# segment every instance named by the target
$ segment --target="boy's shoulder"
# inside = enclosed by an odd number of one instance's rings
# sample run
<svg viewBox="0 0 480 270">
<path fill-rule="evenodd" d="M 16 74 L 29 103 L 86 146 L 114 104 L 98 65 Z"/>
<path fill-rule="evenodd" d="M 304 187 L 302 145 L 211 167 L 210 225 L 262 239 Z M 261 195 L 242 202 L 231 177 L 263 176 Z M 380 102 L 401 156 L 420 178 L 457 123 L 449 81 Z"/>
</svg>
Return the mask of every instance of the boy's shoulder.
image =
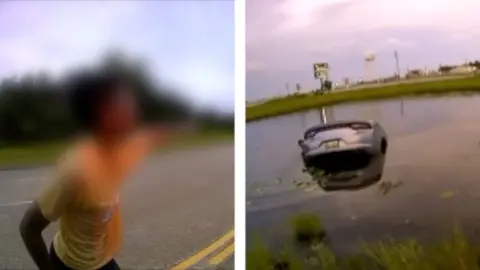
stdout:
<svg viewBox="0 0 480 270">
<path fill-rule="evenodd" d="M 73 144 L 65 150 L 58 160 L 57 163 L 57 171 L 64 173 L 81 173 L 85 168 L 85 163 L 88 159 L 88 147 L 84 141 L 80 141 Z"/>
</svg>

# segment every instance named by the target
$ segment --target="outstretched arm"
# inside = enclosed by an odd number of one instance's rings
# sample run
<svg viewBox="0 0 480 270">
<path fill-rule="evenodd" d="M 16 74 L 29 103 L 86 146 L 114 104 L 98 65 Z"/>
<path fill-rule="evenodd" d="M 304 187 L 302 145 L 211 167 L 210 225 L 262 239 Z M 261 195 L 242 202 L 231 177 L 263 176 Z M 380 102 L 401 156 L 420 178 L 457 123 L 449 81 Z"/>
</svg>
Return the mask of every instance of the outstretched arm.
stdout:
<svg viewBox="0 0 480 270">
<path fill-rule="evenodd" d="M 184 136 L 189 133 L 192 133 L 196 131 L 196 125 L 188 124 L 159 124 L 157 125 L 150 125 L 135 133 L 127 142 L 125 146 L 122 150 L 124 153 L 121 160 L 123 169 L 124 168 L 127 173 L 141 160 L 147 155 L 159 147 L 170 143 L 180 136 Z"/>
</svg>

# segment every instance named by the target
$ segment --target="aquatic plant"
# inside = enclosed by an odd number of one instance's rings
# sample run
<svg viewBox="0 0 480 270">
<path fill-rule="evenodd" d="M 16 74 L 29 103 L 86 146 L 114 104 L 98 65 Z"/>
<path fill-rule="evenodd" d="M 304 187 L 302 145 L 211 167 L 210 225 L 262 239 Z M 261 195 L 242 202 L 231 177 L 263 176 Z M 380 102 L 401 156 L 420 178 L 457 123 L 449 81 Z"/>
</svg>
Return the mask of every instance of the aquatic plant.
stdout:
<svg viewBox="0 0 480 270">
<path fill-rule="evenodd" d="M 309 213 L 301 213 L 292 217 L 291 221 L 294 234 L 295 238 L 297 242 L 305 244 L 309 244 L 322 241 L 325 236 L 325 232 L 324 227 L 318 215 L 313 214 Z"/>
</svg>

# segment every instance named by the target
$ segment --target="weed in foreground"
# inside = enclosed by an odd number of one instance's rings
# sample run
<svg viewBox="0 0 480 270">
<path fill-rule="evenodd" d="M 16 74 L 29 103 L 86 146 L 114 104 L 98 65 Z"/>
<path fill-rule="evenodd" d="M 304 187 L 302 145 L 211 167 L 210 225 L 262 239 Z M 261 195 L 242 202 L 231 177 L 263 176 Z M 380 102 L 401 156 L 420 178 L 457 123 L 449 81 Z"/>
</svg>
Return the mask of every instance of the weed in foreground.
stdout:
<svg viewBox="0 0 480 270">
<path fill-rule="evenodd" d="M 270 252 L 267 247 L 262 241 L 258 235 L 256 235 L 253 240 L 253 245 L 247 250 L 246 255 L 246 269 L 251 270 L 273 270 L 273 265 L 272 263 L 274 258 Z"/>
<path fill-rule="evenodd" d="M 447 270 L 451 269 L 460 270 L 480 270 L 478 260 L 480 253 L 478 248 L 468 241 L 465 235 L 457 227 L 450 236 L 432 245 L 423 245 L 412 239 L 398 242 L 393 241 L 364 246 L 363 252 L 378 265 L 380 269 L 391 270 Z"/>
<path fill-rule="evenodd" d="M 247 270 L 297 270 L 301 269 L 336 270 L 453 270 L 480 270 L 479 263 L 480 248 L 472 244 L 457 226 L 451 235 L 435 243 L 427 245 L 421 243 L 414 239 L 398 241 L 392 240 L 367 244 L 363 244 L 360 253 L 342 257 L 337 256 L 327 245 L 322 243 L 311 246 L 314 253 L 307 258 L 301 258 L 293 249 L 276 256 L 272 255 L 259 238 L 251 250 L 247 252 Z"/>
<path fill-rule="evenodd" d="M 311 244 L 316 242 L 320 242 L 324 239 L 325 235 L 325 231 L 322 223 L 319 217 L 314 214 L 305 213 L 296 215 L 292 219 L 292 225 L 294 233 L 295 238 L 298 243 L 305 244 Z"/>
<path fill-rule="evenodd" d="M 285 249 L 277 255 L 272 254 L 268 249 L 268 247 L 264 244 L 259 236 L 255 236 L 252 247 L 247 251 L 246 258 L 246 269 L 251 270 L 302 270 L 303 268 L 301 262 L 292 249 Z"/>
</svg>

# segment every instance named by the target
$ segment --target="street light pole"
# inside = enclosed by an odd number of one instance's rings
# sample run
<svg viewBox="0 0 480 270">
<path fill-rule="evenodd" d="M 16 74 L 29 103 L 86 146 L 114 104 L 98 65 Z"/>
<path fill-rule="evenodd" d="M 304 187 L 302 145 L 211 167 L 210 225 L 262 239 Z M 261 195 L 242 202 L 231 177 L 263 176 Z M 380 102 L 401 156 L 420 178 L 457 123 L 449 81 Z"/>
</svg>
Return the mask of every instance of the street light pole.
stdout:
<svg viewBox="0 0 480 270">
<path fill-rule="evenodd" d="M 399 63 L 399 59 L 397 51 L 395 49 L 394 53 L 396 64 L 397 74 L 397 78 L 400 79 L 400 72 Z"/>
</svg>

